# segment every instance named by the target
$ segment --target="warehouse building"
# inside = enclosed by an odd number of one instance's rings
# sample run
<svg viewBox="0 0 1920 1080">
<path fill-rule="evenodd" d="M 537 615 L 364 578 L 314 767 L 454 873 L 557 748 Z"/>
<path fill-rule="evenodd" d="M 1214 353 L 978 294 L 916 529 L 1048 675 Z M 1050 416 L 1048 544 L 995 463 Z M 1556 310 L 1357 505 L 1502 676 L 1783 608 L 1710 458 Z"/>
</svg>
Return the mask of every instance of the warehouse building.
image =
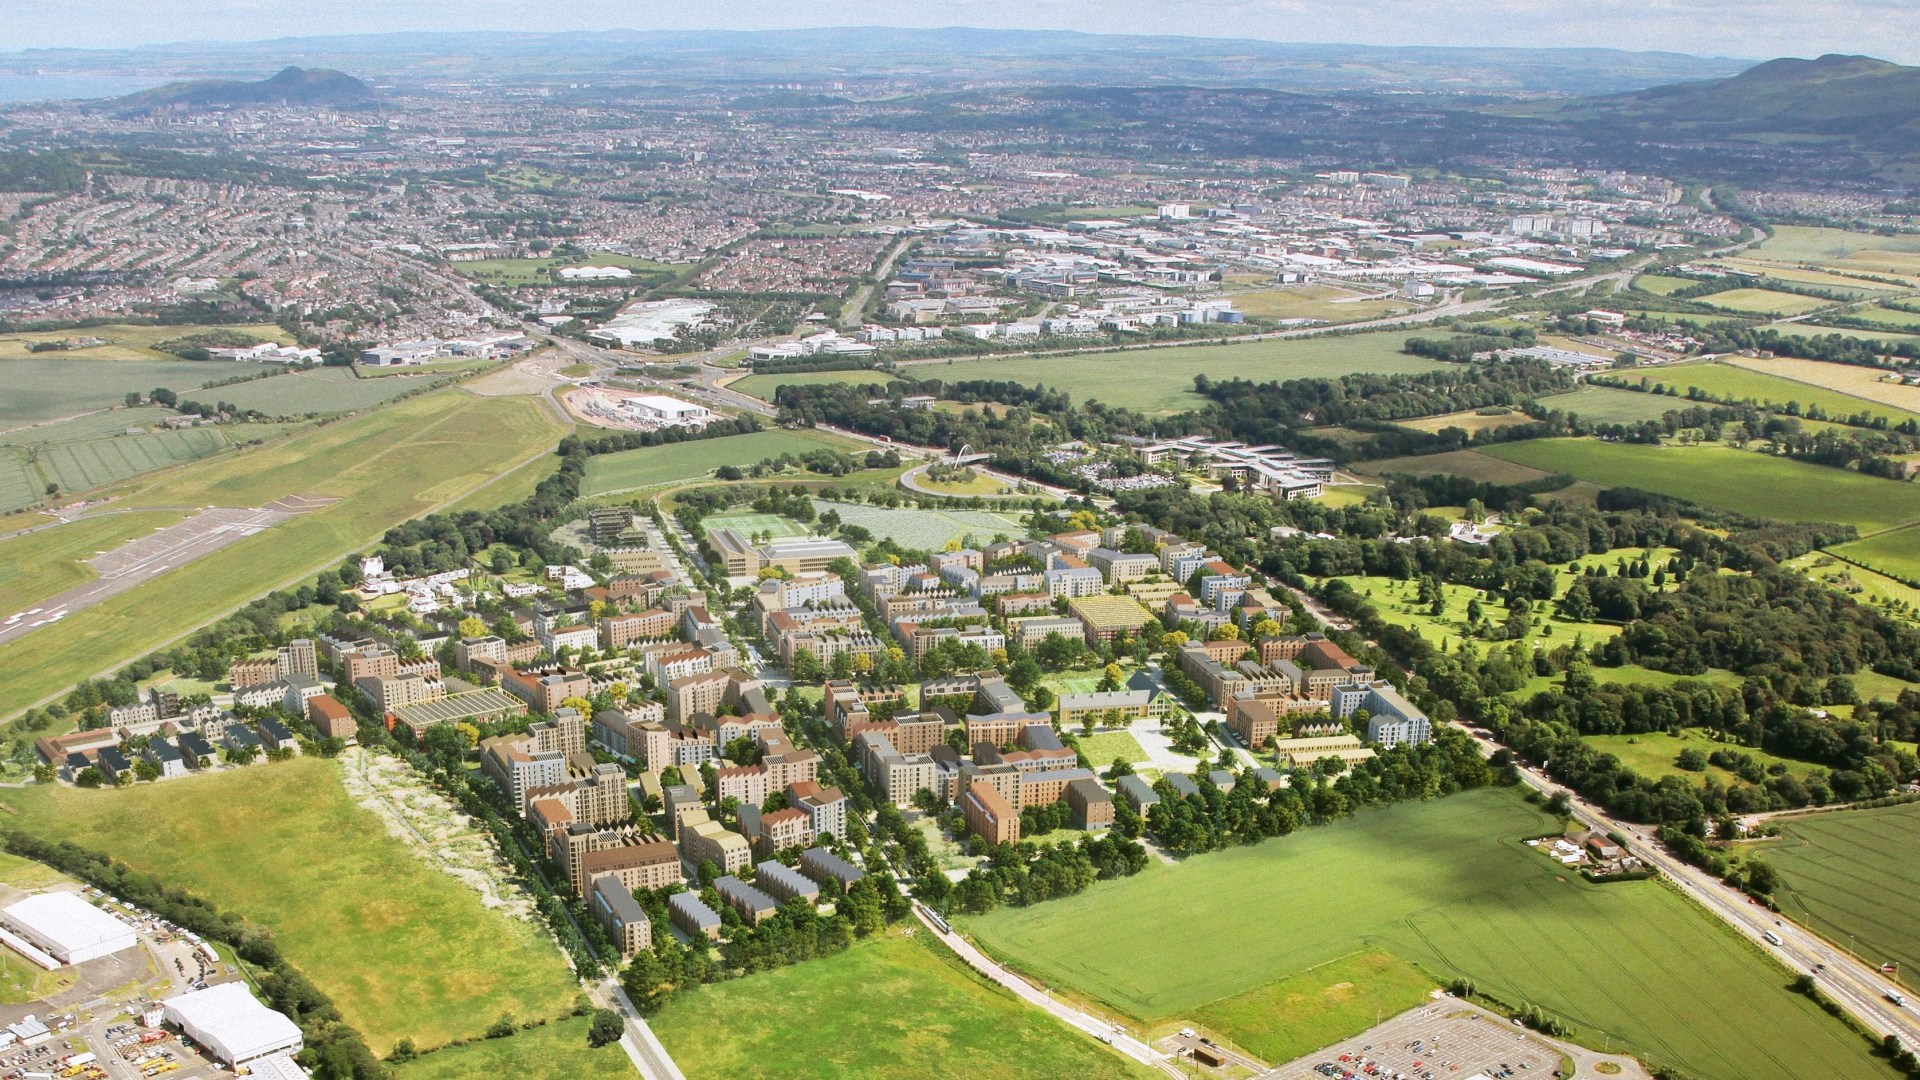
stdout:
<svg viewBox="0 0 1920 1080">
<path fill-rule="evenodd" d="M 78 964 L 134 947 L 139 941 L 133 928 L 70 892 L 51 892 L 26 898 L 0 912 L 0 921 L 23 937 L 32 945 L 65 964 Z"/>
<path fill-rule="evenodd" d="M 301 1031 L 288 1017 L 261 1004 L 243 982 L 221 984 L 162 1001 L 165 1018 L 221 1062 L 233 1068 L 278 1053 L 296 1053 L 303 1047 Z"/>
</svg>

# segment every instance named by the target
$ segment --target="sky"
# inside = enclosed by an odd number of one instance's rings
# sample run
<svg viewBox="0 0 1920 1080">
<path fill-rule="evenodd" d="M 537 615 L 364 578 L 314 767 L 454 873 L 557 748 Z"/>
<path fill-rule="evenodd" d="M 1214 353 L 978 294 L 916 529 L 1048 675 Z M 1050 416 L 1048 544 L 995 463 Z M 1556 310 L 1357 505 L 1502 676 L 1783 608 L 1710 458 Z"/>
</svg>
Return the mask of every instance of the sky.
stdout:
<svg viewBox="0 0 1920 1080">
<path fill-rule="evenodd" d="M 1905 63 L 1920 63 L 1920 0 L 705 0 L 697 5 L 659 0 L 81 0 L 1 0 L 0 51 L 42 47 L 116 47 L 187 40 L 241 40 L 383 31 L 671 29 L 763 29 L 854 25 L 1034 28 L 1391 45 L 1597 46 L 1750 58 L 1859 52 Z"/>
</svg>

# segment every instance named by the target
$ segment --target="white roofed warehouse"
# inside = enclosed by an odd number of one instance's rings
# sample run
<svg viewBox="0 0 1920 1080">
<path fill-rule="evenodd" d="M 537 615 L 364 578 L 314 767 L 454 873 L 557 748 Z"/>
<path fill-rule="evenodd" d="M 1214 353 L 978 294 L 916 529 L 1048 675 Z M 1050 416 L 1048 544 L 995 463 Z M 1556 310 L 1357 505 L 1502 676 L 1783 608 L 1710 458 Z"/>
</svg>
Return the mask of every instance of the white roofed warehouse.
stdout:
<svg viewBox="0 0 1920 1080">
<path fill-rule="evenodd" d="M 237 1066 L 278 1052 L 297 1053 L 303 1046 L 301 1031 L 288 1017 L 259 1003 L 244 983 L 232 981 L 162 1001 L 166 1020 L 178 1026 L 185 1035 L 226 1065 Z"/>
<path fill-rule="evenodd" d="M 78 964 L 133 947 L 139 942 L 135 929 L 70 892 L 51 892 L 26 898 L 0 911 L 0 922 L 64 964 Z"/>
</svg>

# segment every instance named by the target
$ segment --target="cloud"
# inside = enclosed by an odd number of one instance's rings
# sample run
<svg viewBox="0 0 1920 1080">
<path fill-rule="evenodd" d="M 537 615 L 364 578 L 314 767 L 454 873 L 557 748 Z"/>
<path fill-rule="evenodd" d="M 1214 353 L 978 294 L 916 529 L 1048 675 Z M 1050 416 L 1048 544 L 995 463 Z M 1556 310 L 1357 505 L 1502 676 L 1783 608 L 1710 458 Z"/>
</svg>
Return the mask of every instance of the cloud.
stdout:
<svg viewBox="0 0 1920 1080">
<path fill-rule="evenodd" d="M 925 0 L 713 0 L 697 5 L 664 4 L 649 0 L 416 0 L 402 4 L 384 0 L 96 0 L 9 0 L 0 48 L 119 46 L 198 39 L 238 40 L 382 31 L 668 29 L 761 29 L 840 25 L 1020 27 L 1394 45 L 1581 46 L 1755 57 L 1858 51 L 1904 62 L 1920 62 L 1920 21 L 1915 0 L 1366 0 Z"/>
</svg>

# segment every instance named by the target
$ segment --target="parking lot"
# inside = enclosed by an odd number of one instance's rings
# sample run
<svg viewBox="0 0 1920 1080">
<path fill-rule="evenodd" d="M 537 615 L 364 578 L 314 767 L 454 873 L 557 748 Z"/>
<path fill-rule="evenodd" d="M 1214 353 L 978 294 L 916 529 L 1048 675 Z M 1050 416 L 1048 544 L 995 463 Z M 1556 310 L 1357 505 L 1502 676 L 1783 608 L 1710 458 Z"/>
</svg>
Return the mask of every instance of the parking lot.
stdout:
<svg viewBox="0 0 1920 1080">
<path fill-rule="evenodd" d="M 1357 1037 L 1265 1073 L 1266 1080 L 1438 1080 L 1506 1080 L 1546 1080 L 1560 1076 L 1564 1058 L 1559 1050 L 1524 1028 L 1484 1015 L 1448 998 L 1395 1017 Z"/>
</svg>

